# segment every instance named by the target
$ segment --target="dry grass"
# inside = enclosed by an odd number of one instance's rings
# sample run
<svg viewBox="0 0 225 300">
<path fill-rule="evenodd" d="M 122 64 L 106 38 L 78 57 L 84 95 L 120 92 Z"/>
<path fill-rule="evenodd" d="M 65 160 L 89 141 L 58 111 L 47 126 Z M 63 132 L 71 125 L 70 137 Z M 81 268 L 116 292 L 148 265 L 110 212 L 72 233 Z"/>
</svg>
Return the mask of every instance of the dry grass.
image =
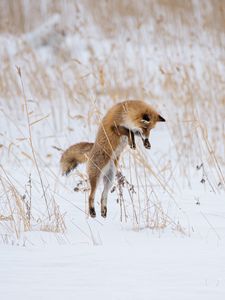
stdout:
<svg viewBox="0 0 225 300">
<path fill-rule="evenodd" d="M 0 177 L 1 189 L 1 214 L 0 216 L 1 234 L 2 239 L 8 241 L 12 241 L 12 235 L 17 241 L 22 237 L 24 232 L 31 231 L 35 231 L 39 230 L 57 233 L 65 233 L 66 227 L 64 219 L 65 215 L 61 213 L 58 205 L 53 198 L 47 210 L 42 208 L 41 212 L 36 209 L 32 207 L 33 200 L 32 193 L 32 189 L 33 189 L 31 177 L 29 179 L 24 189 L 23 195 L 16 187 L 7 174 L 1 165 L 1 170 L 4 175 Z"/>
<path fill-rule="evenodd" d="M 12 180 L 14 174 L 3 165 L 1 176 L 1 193 L 3 201 L 0 222 L 19 237 L 21 231 L 31 230 L 36 226 L 42 230 L 49 230 L 55 232 L 65 232 L 64 214 L 60 213 L 57 197 L 57 186 L 61 184 L 55 169 L 54 153 L 49 150 L 49 144 L 44 140 L 54 138 L 54 145 L 60 148 L 70 145 L 78 127 L 86 126 L 85 130 L 93 135 L 101 117 L 111 104 L 129 98 L 141 98 L 150 102 L 161 111 L 167 120 L 167 135 L 171 142 L 166 154 L 159 146 L 156 157 L 146 159 L 143 152 L 129 152 L 129 160 L 121 162 L 121 168 L 126 170 L 126 178 L 123 182 L 117 183 L 117 196 L 120 207 L 120 219 L 124 221 L 132 220 L 135 230 L 143 227 L 162 228 L 170 225 L 177 230 L 182 230 L 178 220 L 169 216 L 164 201 L 179 206 L 174 199 L 177 188 L 191 187 L 197 182 L 217 194 L 225 187 L 224 169 L 225 138 L 224 117 L 225 94 L 224 89 L 224 51 L 225 5 L 223 1 L 207 0 L 203 5 L 198 1 L 163 0 L 157 1 L 102 1 L 97 3 L 89 0 L 82 1 L 48 1 L 43 2 L 32 1 L 12 1 L 0 2 L 0 32 L 12 34 L 13 47 L 7 47 L 6 38 L 2 42 L 0 78 L 0 97 L 4 102 L 0 112 L 7 124 L 12 124 L 18 133 L 16 138 L 1 132 L 0 150 L 3 154 L 5 164 L 17 164 L 20 170 L 25 169 L 26 177 L 29 182 L 29 165 L 36 169 L 37 190 L 44 198 L 45 204 L 39 217 L 33 217 L 32 197 L 29 184 L 25 193 Z M 60 22 L 52 22 L 46 34 L 37 32 L 35 40 L 28 38 L 26 34 L 52 19 L 53 14 L 61 14 L 62 18 Z M 45 60 L 40 49 L 51 52 L 51 61 Z M 45 138 L 42 125 L 43 121 L 48 127 L 49 136 Z M 76 38 L 80 41 L 71 46 L 66 39 Z M 28 119 L 27 128 L 31 132 L 24 131 L 24 119 Z M 22 106 L 27 109 L 21 118 Z M 85 42 L 85 47 L 79 50 L 79 45 Z M 48 112 L 42 110 L 47 102 Z M 18 114 L 11 115 L 18 107 Z M 28 195 L 25 199 L 21 197 L 24 193 Z M 16 66 L 22 75 L 18 76 Z M 44 173 L 48 167 L 48 176 Z M 107 46 L 100 42 L 107 41 Z M 21 90 L 21 79 L 24 86 Z M 82 191 L 87 194 L 87 188 Z"/>
</svg>

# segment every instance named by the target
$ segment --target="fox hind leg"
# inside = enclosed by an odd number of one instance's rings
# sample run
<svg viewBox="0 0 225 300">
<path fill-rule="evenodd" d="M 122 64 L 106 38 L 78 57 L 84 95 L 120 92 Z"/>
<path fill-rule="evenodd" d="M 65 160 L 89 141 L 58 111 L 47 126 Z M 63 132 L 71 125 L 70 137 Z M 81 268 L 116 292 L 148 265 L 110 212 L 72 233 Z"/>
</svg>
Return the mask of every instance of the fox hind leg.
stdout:
<svg viewBox="0 0 225 300">
<path fill-rule="evenodd" d="M 94 175 L 93 177 L 89 178 L 91 189 L 91 191 L 89 197 L 89 213 L 92 218 L 95 218 L 96 216 L 95 208 L 94 205 L 94 201 L 95 195 L 97 184 L 97 179 Z"/>
<path fill-rule="evenodd" d="M 107 201 L 108 193 L 113 184 L 113 180 L 115 175 L 115 169 L 116 171 L 115 165 L 113 161 L 111 161 L 108 169 L 105 173 L 103 178 L 104 188 L 101 197 L 101 216 L 105 218 L 106 218 L 107 214 Z"/>
</svg>

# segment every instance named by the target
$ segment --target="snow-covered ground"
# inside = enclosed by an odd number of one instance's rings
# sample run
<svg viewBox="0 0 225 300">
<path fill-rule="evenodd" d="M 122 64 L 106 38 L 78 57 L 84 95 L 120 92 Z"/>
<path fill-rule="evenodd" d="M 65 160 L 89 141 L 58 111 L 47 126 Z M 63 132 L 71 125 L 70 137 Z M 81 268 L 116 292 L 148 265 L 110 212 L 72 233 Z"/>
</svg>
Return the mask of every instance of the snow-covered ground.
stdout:
<svg viewBox="0 0 225 300">
<path fill-rule="evenodd" d="M 129 11 L 119 4 L 116 12 L 112 11 L 112 20 L 108 23 L 107 5 L 102 2 L 99 10 L 88 1 L 74 3 L 68 2 L 62 14 L 54 13 L 30 31 L 14 35 L 4 32 L 0 34 L 0 140 L 0 298 L 5 300 L 20 299 L 133 299 L 224 299 L 225 295 L 225 167 L 224 117 L 225 35 L 209 22 L 216 9 L 209 0 L 203 9 L 193 0 L 193 13 L 180 6 L 169 11 L 169 4 L 159 4 L 153 1 L 151 5 L 151 13 L 140 4 L 132 4 Z M 107 220 L 101 218 L 99 202 L 101 186 L 96 195 L 96 219 L 87 218 L 88 183 L 86 179 L 85 166 L 81 166 L 67 178 L 62 177 L 59 165 L 61 150 L 79 141 L 94 141 L 100 119 L 112 105 L 127 98 L 131 99 L 140 98 L 154 106 L 167 121 L 157 125 L 151 134 L 151 150 L 144 149 L 139 140 L 137 150 L 125 149 L 119 167 L 127 181 L 122 188 L 115 179 L 115 191 L 109 195 Z M 29 18 L 28 6 L 25 15 Z M 136 5 L 137 11 L 130 9 Z"/>
<path fill-rule="evenodd" d="M 1 267 L 1 299 L 90 299 L 144 299 L 220 299 L 224 299 L 225 289 L 225 270 L 224 261 L 225 257 L 224 242 L 211 241 L 206 239 L 184 238 L 176 236 L 168 236 L 164 234 L 160 237 L 148 231 L 139 233 L 122 232 L 118 227 L 119 236 L 106 245 L 94 246 L 82 244 L 19 248 L 2 246 L 0 259 Z M 111 228 L 109 224 L 107 234 L 111 236 Z"/>
</svg>

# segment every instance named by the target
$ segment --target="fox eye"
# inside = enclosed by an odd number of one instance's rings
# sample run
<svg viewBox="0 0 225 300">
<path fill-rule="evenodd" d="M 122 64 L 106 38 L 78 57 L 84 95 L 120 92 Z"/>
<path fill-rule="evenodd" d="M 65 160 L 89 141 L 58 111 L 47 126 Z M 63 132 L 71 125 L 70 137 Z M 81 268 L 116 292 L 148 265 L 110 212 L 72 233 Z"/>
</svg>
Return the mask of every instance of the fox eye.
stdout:
<svg viewBox="0 0 225 300">
<path fill-rule="evenodd" d="M 146 124 L 150 122 L 150 118 L 148 114 L 143 114 L 142 117 L 142 121 L 141 119 L 142 123 L 144 123 Z"/>
</svg>

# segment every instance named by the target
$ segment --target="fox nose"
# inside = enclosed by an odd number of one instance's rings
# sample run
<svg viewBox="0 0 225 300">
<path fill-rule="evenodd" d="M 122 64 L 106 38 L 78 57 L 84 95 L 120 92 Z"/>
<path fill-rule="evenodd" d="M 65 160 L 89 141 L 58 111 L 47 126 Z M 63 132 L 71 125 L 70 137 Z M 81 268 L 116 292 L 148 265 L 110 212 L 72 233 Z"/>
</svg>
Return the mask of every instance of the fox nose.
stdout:
<svg viewBox="0 0 225 300">
<path fill-rule="evenodd" d="M 150 149 L 151 147 L 151 145 L 148 138 L 145 138 L 144 141 L 144 146 L 146 149 Z"/>
</svg>

